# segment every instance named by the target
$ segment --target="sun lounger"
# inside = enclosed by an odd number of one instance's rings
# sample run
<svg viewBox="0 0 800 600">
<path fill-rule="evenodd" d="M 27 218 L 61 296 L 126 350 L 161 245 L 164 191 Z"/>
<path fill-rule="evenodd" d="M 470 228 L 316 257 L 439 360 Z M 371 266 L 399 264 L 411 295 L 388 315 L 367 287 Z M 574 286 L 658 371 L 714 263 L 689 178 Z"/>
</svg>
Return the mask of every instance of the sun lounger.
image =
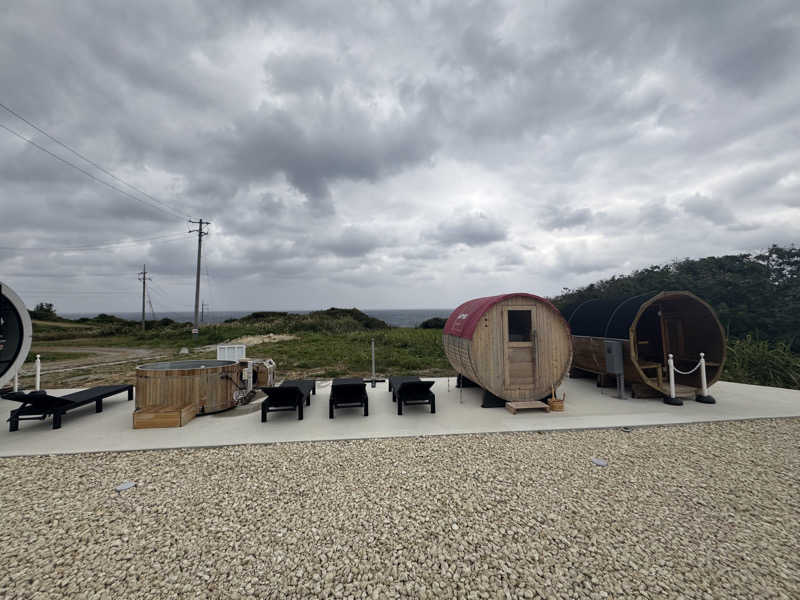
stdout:
<svg viewBox="0 0 800 600">
<path fill-rule="evenodd" d="M 53 418 L 52 429 L 60 429 L 62 417 L 69 411 L 87 404 L 95 403 L 97 413 L 102 412 L 103 408 L 103 399 L 127 391 L 129 401 L 133 399 L 133 385 L 126 384 L 124 385 L 114 385 L 98 386 L 59 397 L 50 395 L 43 390 L 26 393 L 22 392 L 16 392 L 4 393 L 2 397 L 6 399 L 17 401 L 22 403 L 20 407 L 11 411 L 9 419 L 9 431 L 13 432 L 18 430 L 20 420 L 43 420 L 50 414 Z"/>
<path fill-rule="evenodd" d="M 429 404 L 431 408 L 431 413 L 435 413 L 435 396 L 430 390 L 434 383 L 433 381 L 423 381 L 417 376 L 393 376 L 389 378 L 389 389 L 392 393 L 392 400 L 397 403 L 397 415 L 403 415 L 403 405 Z"/>
<path fill-rule="evenodd" d="M 340 379 L 334 379 L 331 386 L 331 390 L 329 402 L 329 418 L 334 419 L 334 408 L 353 407 L 359 407 L 363 406 L 363 413 L 365 417 L 368 416 L 368 397 L 366 389 L 366 384 L 362 379 L 356 378 L 342 378 Z"/>
<path fill-rule="evenodd" d="M 298 420 L 303 420 L 303 407 L 310 405 L 310 395 L 316 393 L 315 380 L 286 380 L 280 386 L 264 387 L 260 388 L 267 394 L 261 405 L 261 422 L 266 422 L 268 412 L 298 410 Z"/>
</svg>

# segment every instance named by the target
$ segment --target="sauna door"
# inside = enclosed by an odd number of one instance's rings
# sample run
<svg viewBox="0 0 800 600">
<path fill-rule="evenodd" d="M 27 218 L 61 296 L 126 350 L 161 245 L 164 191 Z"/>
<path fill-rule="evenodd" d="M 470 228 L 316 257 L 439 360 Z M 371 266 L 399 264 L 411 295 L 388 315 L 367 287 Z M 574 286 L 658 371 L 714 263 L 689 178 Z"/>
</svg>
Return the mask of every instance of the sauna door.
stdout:
<svg viewBox="0 0 800 600">
<path fill-rule="evenodd" d="M 535 333 L 532 328 L 533 320 L 533 310 L 529 308 L 503 308 L 505 362 L 505 387 L 510 388 L 526 387 L 533 386 L 535 382 L 535 350 L 534 345 Z"/>
<path fill-rule="evenodd" d="M 680 315 L 664 313 L 662 317 L 662 330 L 665 364 L 669 353 L 673 354 L 676 359 L 681 356 L 685 355 L 684 331 L 683 322 Z"/>
</svg>

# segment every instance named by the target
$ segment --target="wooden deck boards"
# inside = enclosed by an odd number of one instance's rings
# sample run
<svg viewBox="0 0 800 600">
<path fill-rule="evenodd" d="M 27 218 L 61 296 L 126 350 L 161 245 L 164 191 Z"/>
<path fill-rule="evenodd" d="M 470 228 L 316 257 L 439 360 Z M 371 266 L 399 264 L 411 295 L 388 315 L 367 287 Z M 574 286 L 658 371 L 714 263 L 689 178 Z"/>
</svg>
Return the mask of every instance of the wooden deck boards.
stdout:
<svg viewBox="0 0 800 600">
<path fill-rule="evenodd" d="M 547 403 L 533 400 L 528 401 L 517 401 L 507 402 L 505 406 L 507 410 L 513 414 L 516 414 L 518 410 L 533 409 L 543 409 L 550 413 L 550 407 Z"/>
</svg>

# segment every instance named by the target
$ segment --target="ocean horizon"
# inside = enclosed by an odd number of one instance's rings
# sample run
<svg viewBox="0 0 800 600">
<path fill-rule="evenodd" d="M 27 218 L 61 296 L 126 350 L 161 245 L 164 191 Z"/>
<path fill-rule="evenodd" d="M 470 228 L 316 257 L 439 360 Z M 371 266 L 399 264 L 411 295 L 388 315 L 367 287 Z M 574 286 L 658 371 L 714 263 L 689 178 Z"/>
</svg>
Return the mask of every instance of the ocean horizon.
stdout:
<svg viewBox="0 0 800 600">
<path fill-rule="evenodd" d="M 358 309 L 368 315 L 381 320 L 394 327 L 416 327 L 425 320 L 436 317 L 447 318 L 451 313 L 453 309 Z M 205 311 L 200 325 L 220 323 L 228 319 L 240 318 L 258 311 L 254 310 L 247 311 Z M 146 320 L 167 318 L 180 322 L 192 322 L 194 317 L 193 311 L 169 311 L 165 312 L 146 313 Z M 104 313 L 128 320 L 137 321 L 141 320 L 141 312 L 115 311 L 108 311 Z M 58 315 L 68 319 L 90 318 L 97 316 L 96 312 L 88 313 L 61 313 Z M 314 311 L 289 310 L 276 312 L 287 312 L 293 314 L 307 314 Z"/>
</svg>

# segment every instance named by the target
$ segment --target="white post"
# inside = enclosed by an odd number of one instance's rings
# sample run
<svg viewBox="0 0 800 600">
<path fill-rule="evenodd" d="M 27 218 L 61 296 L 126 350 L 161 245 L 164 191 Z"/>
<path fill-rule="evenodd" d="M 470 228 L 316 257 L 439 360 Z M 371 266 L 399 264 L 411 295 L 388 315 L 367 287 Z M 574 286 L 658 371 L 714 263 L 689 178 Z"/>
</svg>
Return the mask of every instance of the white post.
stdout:
<svg viewBox="0 0 800 600">
<path fill-rule="evenodd" d="M 371 387 L 374 388 L 376 387 L 375 359 L 375 342 L 373 337 L 371 343 L 371 347 L 372 369 L 372 378 Z"/>
<path fill-rule="evenodd" d="M 35 363 L 35 390 L 40 390 L 41 389 L 40 385 L 41 381 L 41 362 L 39 353 L 38 355 L 37 353 Z"/>
<path fill-rule="evenodd" d="M 704 357 L 704 353 L 700 352 L 700 374 L 701 380 L 702 396 L 704 397 L 708 396 L 706 369 L 705 361 Z"/>
<path fill-rule="evenodd" d="M 14 384 L 13 391 L 15 392 L 19 391 L 19 374 L 18 369 L 15 373 L 14 380 Z"/>
<path fill-rule="evenodd" d="M 670 398 L 674 399 L 676 396 L 675 384 L 674 365 L 673 354 L 668 354 L 669 381 L 670 391 Z"/>
</svg>

